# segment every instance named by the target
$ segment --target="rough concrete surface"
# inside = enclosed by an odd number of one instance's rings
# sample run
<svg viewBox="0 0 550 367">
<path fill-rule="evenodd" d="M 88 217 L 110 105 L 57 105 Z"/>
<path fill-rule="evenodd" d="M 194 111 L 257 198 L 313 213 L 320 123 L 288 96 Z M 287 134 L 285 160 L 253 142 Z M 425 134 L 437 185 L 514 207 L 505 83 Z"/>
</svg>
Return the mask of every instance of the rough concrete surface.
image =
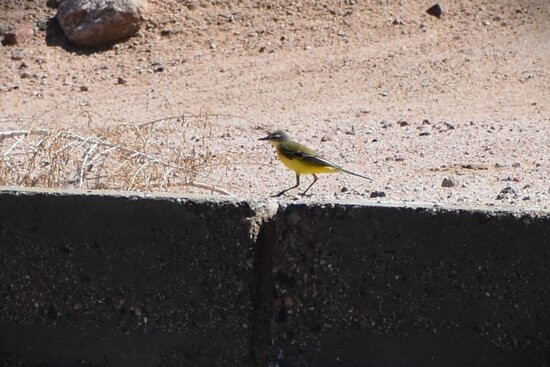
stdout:
<svg viewBox="0 0 550 367">
<path fill-rule="evenodd" d="M 550 296 L 547 290 L 550 279 L 550 214 L 527 213 L 412 206 L 264 202 L 240 200 L 226 201 L 196 197 L 160 197 L 0 190 L 0 366 L 155 366 L 220 365 L 243 366 L 546 366 L 550 365 Z"/>
<path fill-rule="evenodd" d="M 167 365 L 244 365 L 249 356 L 248 333 L 251 311 L 250 288 L 253 274 L 251 270 L 254 245 L 250 235 L 253 210 L 245 202 L 225 202 L 91 195 L 66 195 L 1 192 L 0 197 L 0 292 L 2 300 L 0 311 L 0 365 L 47 366 L 144 366 Z"/>
<path fill-rule="evenodd" d="M 283 365 L 350 366 L 547 366 L 550 361 L 550 297 L 547 289 L 550 278 L 550 229 L 548 217 L 477 211 L 342 205 L 296 205 L 288 205 L 278 216 L 277 228 L 278 238 L 274 247 L 272 269 L 276 308 L 272 320 L 274 347 L 271 355 Z"/>
</svg>

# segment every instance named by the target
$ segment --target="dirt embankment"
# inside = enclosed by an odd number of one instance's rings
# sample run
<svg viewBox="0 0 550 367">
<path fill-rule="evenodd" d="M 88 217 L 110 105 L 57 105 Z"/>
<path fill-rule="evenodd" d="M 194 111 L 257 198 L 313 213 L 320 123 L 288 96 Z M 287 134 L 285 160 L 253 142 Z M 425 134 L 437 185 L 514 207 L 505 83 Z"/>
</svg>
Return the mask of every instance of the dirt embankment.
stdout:
<svg viewBox="0 0 550 367">
<path fill-rule="evenodd" d="M 184 113 L 210 115 L 209 130 L 192 136 L 208 146 L 219 164 L 206 166 L 196 179 L 221 187 L 235 194 L 264 197 L 294 183 L 294 175 L 276 163 L 271 148 L 256 140 L 269 130 L 280 128 L 351 170 L 366 173 L 376 180 L 372 183 L 344 175 L 324 177 L 314 186 L 311 199 L 350 199 L 439 202 L 464 205 L 511 206 L 521 208 L 550 209 L 550 3 L 542 1 L 447 1 L 441 4 L 446 14 L 438 19 L 424 13 L 431 3 L 414 1 L 173 1 L 153 1 L 144 29 L 134 38 L 105 51 L 91 52 L 71 48 L 53 23 L 23 45 L 0 47 L 0 131 L 20 129 L 31 123 L 49 129 L 65 127 L 86 135 L 95 129 L 126 123 L 137 123 Z M 56 13 L 42 1 L 4 1 L 0 6 L 0 28 L 49 20 Z"/>
</svg>

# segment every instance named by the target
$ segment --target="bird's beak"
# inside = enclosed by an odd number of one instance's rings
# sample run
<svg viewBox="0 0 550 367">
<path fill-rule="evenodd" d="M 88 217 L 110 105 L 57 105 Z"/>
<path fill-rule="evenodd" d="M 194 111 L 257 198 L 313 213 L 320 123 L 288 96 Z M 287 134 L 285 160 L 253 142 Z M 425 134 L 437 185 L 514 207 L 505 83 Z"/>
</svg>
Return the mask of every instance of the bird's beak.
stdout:
<svg viewBox="0 0 550 367">
<path fill-rule="evenodd" d="M 264 137 L 259 139 L 257 139 L 262 141 L 269 140 L 269 136 Z"/>
</svg>

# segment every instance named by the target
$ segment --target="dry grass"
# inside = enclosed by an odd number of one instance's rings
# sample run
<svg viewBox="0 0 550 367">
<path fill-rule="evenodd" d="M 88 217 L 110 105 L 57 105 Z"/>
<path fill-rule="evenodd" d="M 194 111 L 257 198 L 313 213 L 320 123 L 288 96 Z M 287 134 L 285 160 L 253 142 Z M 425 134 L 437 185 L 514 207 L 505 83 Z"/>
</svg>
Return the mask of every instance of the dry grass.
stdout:
<svg viewBox="0 0 550 367">
<path fill-rule="evenodd" d="M 29 128 L 21 130 L 0 131 L 0 186 L 11 186 L 95 189 L 108 189 L 130 191 L 187 191 L 191 188 L 229 195 L 228 191 L 197 179 L 201 173 L 213 166 L 222 164 L 212 153 L 207 143 L 212 131 L 209 115 L 204 114 L 163 118 L 137 125 L 121 124 L 108 128 L 90 129 L 84 133 L 62 128 L 47 129 L 39 128 Z"/>
</svg>

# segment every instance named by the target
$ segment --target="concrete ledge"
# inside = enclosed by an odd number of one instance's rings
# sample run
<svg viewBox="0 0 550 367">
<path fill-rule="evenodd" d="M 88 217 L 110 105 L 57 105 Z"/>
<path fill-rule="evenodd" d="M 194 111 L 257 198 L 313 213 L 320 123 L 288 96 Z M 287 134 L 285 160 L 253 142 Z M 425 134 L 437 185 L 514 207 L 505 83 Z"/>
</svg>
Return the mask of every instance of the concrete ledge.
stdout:
<svg viewBox="0 0 550 367">
<path fill-rule="evenodd" d="M 253 280 L 254 243 L 251 236 L 252 219 L 256 212 L 247 203 L 182 200 L 174 198 L 155 198 L 145 199 L 133 196 L 76 195 L 30 192 L 2 192 L 0 196 L 0 281 L 2 300 L 0 311 L 0 364 L 68 366 L 84 365 L 107 366 L 198 365 L 245 365 L 250 358 L 249 327 L 252 310 L 250 293 Z"/>
<path fill-rule="evenodd" d="M 43 192 L 11 190 L 0 193 L 0 366 L 169 366 L 174 365 L 291 366 L 544 366 L 550 365 L 550 215 L 438 208 L 342 204 L 291 204 L 278 207 L 276 202 L 217 201 L 213 199 Z"/>
<path fill-rule="evenodd" d="M 277 215 L 277 239 L 272 266 L 276 309 L 273 315 L 274 356 L 278 356 L 282 365 L 347 366 L 539 366 L 550 364 L 550 217 L 503 213 L 425 208 L 409 208 L 339 205 L 289 205 Z"/>
</svg>

